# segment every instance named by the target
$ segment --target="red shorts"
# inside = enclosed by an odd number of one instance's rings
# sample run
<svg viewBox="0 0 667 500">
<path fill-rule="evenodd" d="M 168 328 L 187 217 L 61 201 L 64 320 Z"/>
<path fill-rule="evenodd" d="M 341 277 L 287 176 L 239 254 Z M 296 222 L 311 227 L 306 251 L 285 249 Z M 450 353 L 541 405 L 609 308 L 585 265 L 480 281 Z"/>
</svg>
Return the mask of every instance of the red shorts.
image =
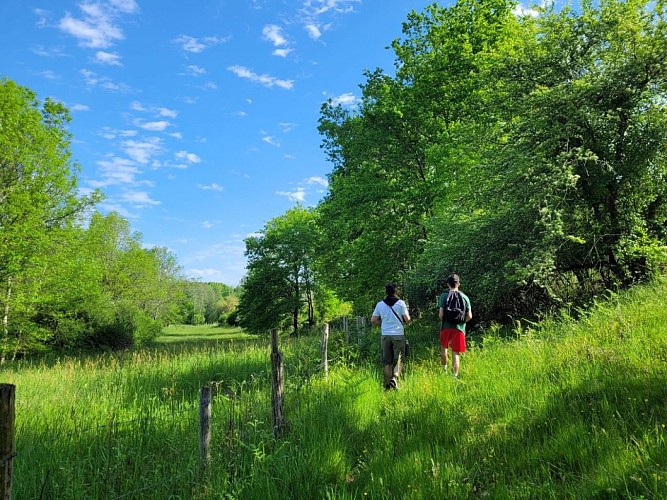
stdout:
<svg viewBox="0 0 667 500">
<path fill-rule="evenodd" d="M 440 343 L 442 347 L 447 348 L 451 347 L 452 351 L 461 353 L 466 351 L 465 334 L 461 331 L 455 328 L 445 328 L 440 331 Z"/>
</svg>

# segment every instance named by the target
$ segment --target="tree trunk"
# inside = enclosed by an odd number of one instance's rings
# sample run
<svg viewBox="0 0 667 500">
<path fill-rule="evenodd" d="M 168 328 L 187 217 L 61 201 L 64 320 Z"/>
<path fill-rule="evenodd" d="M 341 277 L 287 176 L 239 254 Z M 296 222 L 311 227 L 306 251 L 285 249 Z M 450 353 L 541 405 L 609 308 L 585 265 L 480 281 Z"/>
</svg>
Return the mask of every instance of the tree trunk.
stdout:
<svg viewBox="0 0 667 500">
<path fill-rule="evenodd" d="M 293 335 L 296 336 L 298 335 L 298 320 L 300 301 L 300 284 L 298 276 L 298 270 L 297 270 L 294 284 L 295 288 L 295 302 L 293 312 Z"/>
</svg>

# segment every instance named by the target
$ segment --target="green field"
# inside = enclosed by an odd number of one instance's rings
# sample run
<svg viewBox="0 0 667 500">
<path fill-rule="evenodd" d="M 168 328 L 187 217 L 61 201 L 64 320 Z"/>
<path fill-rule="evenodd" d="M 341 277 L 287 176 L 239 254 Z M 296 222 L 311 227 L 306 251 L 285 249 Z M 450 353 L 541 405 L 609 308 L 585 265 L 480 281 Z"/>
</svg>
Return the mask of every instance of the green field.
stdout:
<svg viewBox="0 0 667 500">
<path fill-rule="evenodd" d="M 248 334 L 238 327 L 220 327 L 216 325 L 171 325 L 163 329 L 162 334 L 155 340 L 159 344 L 178 344 L 185 345 L 195 343 L 212 343 L 239 340 L 252 340 L 257 337 Z"/>
<path fill-rule="evenodd" d="M 341 498 L 667 498 L 667 450 L 664 439 L 667 422 L 667 284 L 641 286 L 598 304 L 578 322 L 566 315 L 506 331 L 494 329 L 469 335 L 470 351 L 464 356 L 459 382 L 440 370 L 434 325 L 426 321 L 409 327 L 414 353 L 398 391 L 384 392 L 377 355 L 377 330 L 368 330 L 359 347 L 356 340 L 347 346 L 341 332 L 333 331 L 330 343 L 330 373 L 322 374 L 318 336 L 281 340 L 285 366 L 285 412 L 288 426 L 284 435 L 274 439 L 272 428 L 268 337 L 250 339 L 240 331 L 203 327 L 169 327 L 154 348 L 103 355 L 11 364 L 0 369 L 2 382 L 16 384 L 16 456 L 14 460 L 14 499 L 207 498 Z M 203 470 L 199 458 L 199 389 L 206 384 L 214 388 L 211 466 Z"/>
</svg>

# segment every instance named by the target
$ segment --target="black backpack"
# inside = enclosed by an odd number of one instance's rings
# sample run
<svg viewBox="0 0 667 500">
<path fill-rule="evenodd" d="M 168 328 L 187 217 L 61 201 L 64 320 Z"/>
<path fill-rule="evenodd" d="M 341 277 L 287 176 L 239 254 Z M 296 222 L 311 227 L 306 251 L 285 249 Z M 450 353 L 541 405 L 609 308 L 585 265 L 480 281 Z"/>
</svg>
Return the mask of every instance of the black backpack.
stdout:
<svg viewBox="0 0 667 500">
<path fill-rule="evenodd" d="M 455 324 L 465 323 L 465 304 L 463 298 L 459 292 L 450 290 L 447 295 L 443 304 L 444 316 L 444 321 Z"/>
</svg>

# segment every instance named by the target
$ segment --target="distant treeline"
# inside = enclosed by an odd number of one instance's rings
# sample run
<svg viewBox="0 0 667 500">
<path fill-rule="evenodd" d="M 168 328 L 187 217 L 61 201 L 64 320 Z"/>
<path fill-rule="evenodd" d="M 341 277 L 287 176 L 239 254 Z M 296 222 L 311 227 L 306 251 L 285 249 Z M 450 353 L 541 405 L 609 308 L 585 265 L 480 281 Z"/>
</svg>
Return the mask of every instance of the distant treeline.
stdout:
<svg viewBox="0 0 667 500">
<path fill-rule="evenodd" d="M 504 321 L 535 315 L 569 304 L 581 307 L 587 299 L 604 290 L 627 287 L 661 271 L 667 261 L 667 30 L 665 0 L 582 2 L 576 7 L 550 2 L 528 11 L 507 0 L 461 0 L 449 8 L 435 4 L 407 16 L 401 37 L 392 42 L 396 72 L 392 77 L 381 70 L 367 71 L 358 106 L 351 108 L 329 102 L 322 107 L 319 125 L 324 149 L 332 165 L 327 197 L 314 209 L 298 207 L 269 222 L 260 235 L 245 241 L 250 264 L 239 306 L 240 324 L 258 332 L 277 325 L 297 331 L 303 325 L 327 317 L 331 296 L 351 304 L 356 313 L 368 315 L 383 292 L 385 282 L 395 281 L 411 305 L 434 317 L 435 300 L 451 272 L 461 275 L 462 287 L 472 299 L 476 318 Z"/>
<path fill-rule="evenodd" d="M 78 165 L 72 161 L 70 149 L 71 138 L 66 127 L 70 120 L 68 110 L 61 104 L 48 99 L 40 103 L 33 92 L 5 78 L 0 85 L 0 362 L 37 352 L 86 348 L 120 348 L 148 342 L 161 332 L 163 325 L 175 322 L 198 323 L 224 321 L 236 305 L 236 289 L 222 284 L 193 282 L 184 278 L 175 256 L 165 248 L 144 248 L 139 234 L 132 231 L 127 220 L 114 212 L 104 215 L 95 211 L 95 206 L 103 197 L 98 191 L 83 196 L 77 188 Z"/>
</svg>

